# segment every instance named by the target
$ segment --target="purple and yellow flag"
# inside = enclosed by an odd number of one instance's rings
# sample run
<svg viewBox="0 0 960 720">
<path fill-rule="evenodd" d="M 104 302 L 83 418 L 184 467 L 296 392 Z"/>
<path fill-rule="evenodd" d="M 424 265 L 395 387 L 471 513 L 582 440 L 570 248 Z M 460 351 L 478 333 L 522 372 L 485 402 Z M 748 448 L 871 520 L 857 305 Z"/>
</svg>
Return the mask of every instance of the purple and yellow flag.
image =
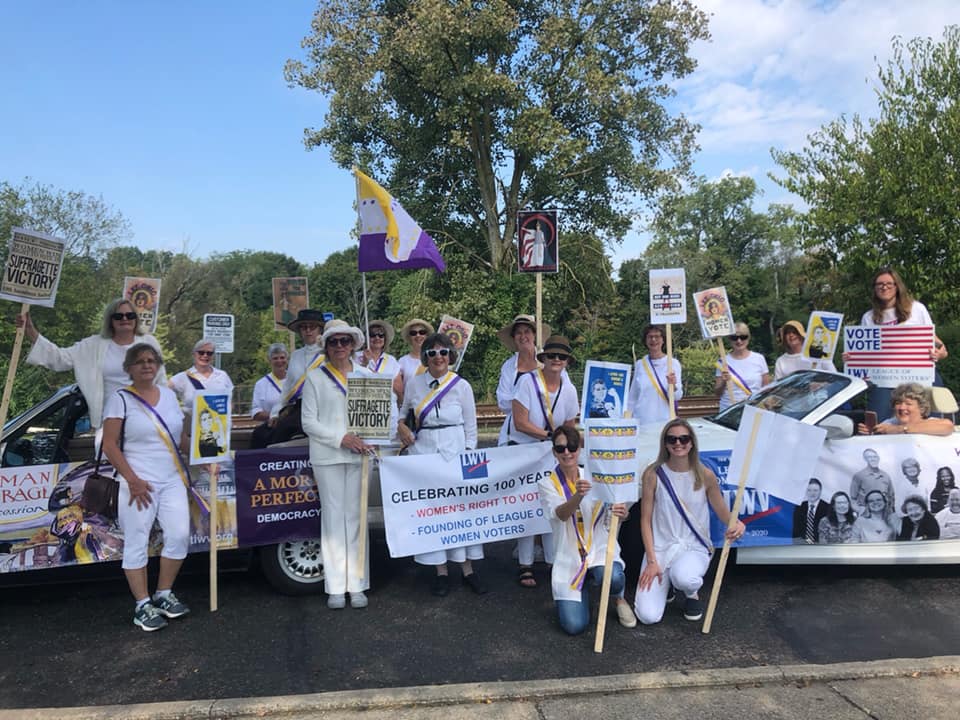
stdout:
<svg viewBox="0 0 960 720">
<path fill-rule="evenodd" d="M 387 270 L 432 268 L 439 272 L 445 270 L 445 264 L 433 240 L 386 190 L 359 170 L 353 169 L 357 179 L 358 205 L 361 229 L 360 234 L 358 267 L 360 272 Z"/>
</svg>

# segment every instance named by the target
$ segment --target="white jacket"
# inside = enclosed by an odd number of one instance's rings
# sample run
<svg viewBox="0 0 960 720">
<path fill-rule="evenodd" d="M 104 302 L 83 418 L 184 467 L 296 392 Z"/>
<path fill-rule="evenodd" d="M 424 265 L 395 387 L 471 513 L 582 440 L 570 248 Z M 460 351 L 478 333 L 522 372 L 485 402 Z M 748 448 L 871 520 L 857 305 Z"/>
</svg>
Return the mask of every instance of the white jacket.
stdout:
<svg viewBox="0 0 960 720">
<path fill-rule="evenodd" d="M 104 384 L 102 374 L 102 365 L 107 346 L 113 340 L 95 335 L 86 338 L 67 348 L 61 348 L 41 335 L 35 342 L 25 361 L 29 364 L 40 366 L 59 372 L 73 370 L 76 381 L 87 403 L 92 428 L 100 428 L 104 401 Z M 135 341 L 150 344 L 160 353 L 160 345 L 154 336 L 147 334 L 135 337 Z M 155 385 L 166 385 L 166 374 L 161 366 L 156 376 Z"/>
</svg>

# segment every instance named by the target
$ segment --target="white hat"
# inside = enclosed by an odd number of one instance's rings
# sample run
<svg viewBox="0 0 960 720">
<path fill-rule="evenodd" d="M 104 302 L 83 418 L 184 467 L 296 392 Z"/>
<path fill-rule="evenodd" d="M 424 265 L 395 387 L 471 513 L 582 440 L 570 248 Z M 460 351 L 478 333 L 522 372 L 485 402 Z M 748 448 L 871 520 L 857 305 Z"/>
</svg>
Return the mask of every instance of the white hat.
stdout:
<svg viewBox="0 0 960 720">
<path fill-rule="evenodd" d="M 364 346 L 364 335 L 360 329 L 350 325 L 346 322 L 338 319 L 328 321 L 320 340 L 320 345 L 325 347 L 327 340 L 334 335 L 352 335 L 354 342 L 354 349 L 358 349 Z"/>
</svg>

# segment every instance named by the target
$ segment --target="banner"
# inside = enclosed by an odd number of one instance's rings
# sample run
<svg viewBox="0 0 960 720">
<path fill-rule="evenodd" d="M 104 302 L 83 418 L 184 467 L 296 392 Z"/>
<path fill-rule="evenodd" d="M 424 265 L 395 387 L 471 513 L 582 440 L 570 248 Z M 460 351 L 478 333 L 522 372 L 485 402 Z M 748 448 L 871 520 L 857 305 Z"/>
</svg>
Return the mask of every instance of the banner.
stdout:
<svg viewBox="0 0 960 720">
<path fill-rule="evenodd" d="M 650 297 L 650 324 L 684 324 L 687 319 L 685 270 L 681 268 L 676 269 L 658 269 L 649 271 Z"/>
<path fill-rule="evenodd" d="M 590 418 L 623 418 L 631 377 L 631 366 L 627 364 L 590 360 L 585 365 L 581 395 L 581 417 L 583 421 Z"/>
<path fill-rule="evenodd" d="M 371 377 L 352 372 L 348 376 L 347 391 L 347 433 L 357 434 L 369 444 L 381 445 L 390 443 L 393 430 L 391 418 L 396 409 L 392 393 L 392 377 Z"/>
<path fill-rule="evenodd" d="M 122 297 L 131 303 L 139 316 L 139 325 L 143 332 L 151 334 L 155 333 L 159 311 L 161 279 L 134 277 L 125 277 Z"/>
<path fill-rule="evenodd" d="M 285 278 L 272 278 L 274 325 L 275 330 L 286 330 L 288 324 L 296 318 L 299 311 L 309 307 L 308 281 L 306 277 L 289 277 Z"/>
<path fill-rule="evenodd" d="M 448 315 L 443 315 L 438 328 L 438 332 L 448 335 L 457 351 L 458 357 L 456 364 L 453 368 L 454 372 L 458 370 L 462 362 L 474 330 L 474 325 Z"/>
<path fill-rule="evenodd" d="M 387 541 L 391 558 L 551 532 L 539 499 L 538 481 L 552 472 L 555 464 L 550 443 L 534 443 L 463 452 L 446 460 L 439 454 L 386 457 L 380 460 L 380 476 Z"/>
<path fill-rule="evenodd" d="M 53 308 L 61 274 L 65 243 L 57 238 L 42 233 L 15 227 L 12 230 L 7 260 L 0 286 L 0 298 L 17 302 Z"/>
<path fill-rule="evenodd" d="M 734 331 L 734 323 L 725 287 L 717 287 L 695 293 L 693 296 L 703 337 L 707 339 L 730 336 Z"/>
<path fill-rule="evenodd" d="M 191 423 L 190 465 L 219 463 L 230 459 L 231 413 L 230 394 L 221 394 L 214 391 L 200 391 L 194 395 L 192 408 Z"/>
<path fill-rule="evenodd" d="M 316 480 L 310 465 L 307 446 L 237 452 L 236 457 L 236 473 L 241 480 L 236 488 L 236 527 L 243 546 L 253 546 L 320 537 L 320 506 Z"/>
<path fill-rule="evenodd" d="M 639 424 L 636 419 L 590 420 L 584 422 L 585 449 L 585 476 L 592 484 L 590 495 L 605 503 L 636 503 L 639 499 L 639 482 L 641 470 L 638 450 Z"/>
<path fill-rule="evenodd" d="M 838 313 L 814 311 L 810 314 L 802 351 L 803 356 L 814 360 L 825 359 L 831 362 L 839 339 L 839 333 L 843 318 L 843 314 Z"/>
<path fill-rule="evenodd" d="M 915 382 L 930 387 L 934 381 L 935 365 L 929 354 L 934 346 L 935 333 L 934 326 L 901 325 L 897 326 L 845 326 L 844 331 L 844 345 L 846 353 L 844 374 L 867 379 L 879 387 L 892 388 L 907 382 Z"/>
<path fill-rule="evenodd" d="M 537 272 L 544 273 L 557 273 L 559 268 L 558 245 L 558 215 L 556 210 L 518 212 L 517 217 L 518 239 L 518 268 L 521 273 Z"/>
</svg>

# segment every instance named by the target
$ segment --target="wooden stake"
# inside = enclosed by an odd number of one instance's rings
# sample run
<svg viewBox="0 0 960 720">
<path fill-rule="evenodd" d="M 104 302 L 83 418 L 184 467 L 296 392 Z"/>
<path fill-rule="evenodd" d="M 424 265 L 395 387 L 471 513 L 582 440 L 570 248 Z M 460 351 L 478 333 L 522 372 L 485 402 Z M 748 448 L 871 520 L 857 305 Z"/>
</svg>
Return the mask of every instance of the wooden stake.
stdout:
<svg viewBox="0 0 960 720">
<path fill-rule="evenodd" d="M 25 327 L 18 327 L 16 332 L 14 345 L 12 351 L 6 382 L 2 398 L 0 402 L 0 429 L 6 423 L 13 386 L 21 352 L 25 331 Z M 24 315 L 28 313 L 30 307 L 28 303 L 23 303 L 19 314 Z"/>
<path fill-rule="evenodd" d="M 595 653 L 601 653 L 603 648 L 606 620 L 609 603 L 609 596 L 612 579 L 612 571 L 613 559 L 616 551 L 619 517 L 611 513 L 610 525 L 604 565 L 604 573 L 601 591 L 600 604 L 594 649 Z"/>
<path fill-rule="evenodd" d="M 672 373 L 673 367 L 672 338 L 672 324 L 667 322 L 666 327 L 667 364 L 667 373 L 668 377 Z M 668 383 L 668 390 L 669 418 L 672 420 L 677 417 L 676 413 L 675 392 L 676 388 L 674 383 Z"/>
<path fill-rule="evenodd" d="M 536 272 L 536 305 L 535 307 L 537 323 L 536 332 L 536 345 L 538 349 L 542 349 L 544 340 L 543 336 L 542 299 L 542 273 Z"/>
<path fill-rule="evenodd" d="M 718 348 L 723 372 L 729 373 L 728 365 L 722 339 L 718 338 L 717 339 Z M 731 404 L 735 404 L 735 400 L 732 383 L 728 380 L 727 385 L 727 390 Z"/>
<path fill-rule="evenodd" d="M 209 495 L 210 511 L 209 515 L 210 569 L 210 612 L 218 611 L 218 564 L 217 560 L 218 546 L 218 520 L 217 503 L 218 465 L 214 464 L 209 467 Z"/>
<path fill-rule="evenodd" d="M 762 413 L 757 413 L 754 419 L 741 471 L 733 507 L 731 511 L 727 529 L 732 529 L 739 520 L 739 512 L 759 429 L 762 419 Z M 725 537 L 717 570 L 710 597 L 702 632 L 707 635 L 710 631 L 729 552 L 730 540 Z"/>
<path fill-rule="evenodd" d="M 369 467 L 370 458 L 368 453 L 364 452 L 362 456 L 361 467 L 360 512 L 360 519 L 358 553 L 359 571 L 361 574 L 361 580 L 365 578 L 367 543 L 368 521 L 367 515 L 368 511 Z"/>
</svg>

